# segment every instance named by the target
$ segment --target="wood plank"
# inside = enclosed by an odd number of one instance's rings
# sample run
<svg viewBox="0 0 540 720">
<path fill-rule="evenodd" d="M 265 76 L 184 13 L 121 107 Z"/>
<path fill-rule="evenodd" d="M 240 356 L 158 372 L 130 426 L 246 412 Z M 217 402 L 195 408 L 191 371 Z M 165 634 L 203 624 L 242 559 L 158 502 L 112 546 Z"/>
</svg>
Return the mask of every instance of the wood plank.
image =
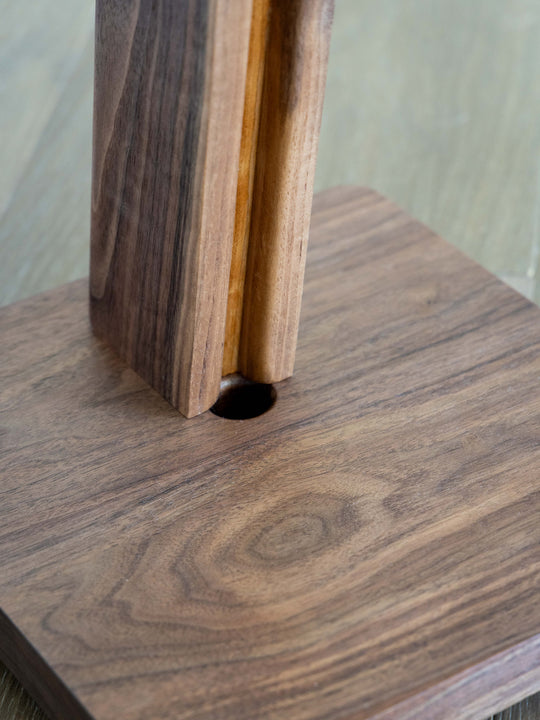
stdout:
<svg viewBox="0 0 540 720">
<path fill-rule="evenodd" d="M 254 0 L 247 75 L 236 205 L 235 228 L 232 253 L 228 295 L 222 371 L 224 377 L 239 370 L 239 352 L 244 301 L 244 292 L 250 232 L 253 191 L 263 83 L 271 4 L 271 0 Z"/>
<path fill-rule="evenodd" d="M 281 381 L 293 374 L 310 221 L 316 160 L 324 95 L 334 0 L 272 0 L 255 172 L 251 224 L 247 262 L 238 368 L 245 377 L 261 382 Z"/>
<path fill-rule="evenodd" d="M 5 720 L 48 720 L 46 715 L 10 672 L 0 662 L 0 719 Z M 482 720 L 537 720 L 540 716 L 540 692 L 494 715 Z M 455 698 L 456 707 L 460 707 L 459 696 Z M 403 714 L 398 714 L 399 720 L 407 720 Z"/>
<path fill-rule="evenodd" d="M 108 342 L 132 367 L 187 417 L 205 410 L 214 403 L 219 392 L 232 241 L 252 0 L 224 3 L 213 0 L 166 0 L 156 8 L 152 0 L 129 4 L 108 0 L 98 0 L 96 22 L 96 65 L 91 265 L 91 314 L 94 331 Z"/>
<path fill-rule="evenodd" d="M 371 181 L 492 269 L 512 274 L 519 281 L 527 268 L 536 200 L 534 137 L 540 126 L 527 120 L 538 115 L 538 91 L 532 79 L 540 45 L 536 40 L 539 11 L 524 0 L 515 1 L 510 9 L 500 0 L 477 4 L 456 0 L 449 8 L 442 2 L 426 15 L 423 0 L 403 4 L 400 0 L 389 0 L 382 12 L 363 0 L 341 0 L 336 7 L 325 127 L 321 140 L 317 184 L 321 189 L 336 181 Z M 11 195 L 9 206 L 0 221 L 0 302 L 4 304 L 87 273 L 89 173 L 92 58 L 85 44 L 93 25 L 93 3 L 79 1 L 76 6 L 66 0 L 46 1 L 38 6 L 0 1 L 4 22 L 11 29 L 0 58 L 5 82 L 1 90 L 0 123 L 9 142 L 1 147 L 2 177 Z M 41 137 L 29 140 L 27 123 L 43 122 L 43 91 L 51 101 L 49 82 L 67 82 L 56 91 L 61 100 Z M 20 718 L 9 699 L 4 699 L 0 715 L 11 720 L 10 711 Z M 79 52 L 85 52 L 75 76 L 66 71 Z M 22 174 L 21 155 L 34 144 L 35 150 Z M 495 124 L 489 122 L 493 106 L 504 107 Z M 45 76 L 42 71 L 51 58 L 59 65 Z M 413 41 L 420 35 L 431 40 L 420 46 Z M 358 67 L 369 67 L 369 73 L 354 73 Z M 523 279 L 522 293 L 534 279 Z M 463 177 L 473 190 L 463 192 Z M 496 147 L 497 159 L 485 152 Z M 503 195 L 506 202 L 492 202 Z M 490 51 L 492 63 L 484 62 Z M 399 113 L 391 110 L 398 101 Z M 380 53 L 381 43 L 389 52 Z"/>
<path fill-rule="evenodd" d="M 418 706 L 421 705 L 423 716 L 436 720 L 457 717 L 470 720 L 475 720 L 485 715 L 485 708 L 500 708 L 515 700 L 519 700 L 530 691 L 530 687 L 539 687 L 540 647 L 540 633 L 534 639 L 519 644 L 510 650 L 505 651 L 473 668 L 468 668 L 458 675 L 424 691 L 420 697 L 408 698 L 394 707 L 388 708 L 376 716 L 372 720 L 415 720 L 418 716 Z M 530 712 L 527 710 L 528 702 L 523 702 L 523 714 L 520 707 L 514 709 L 520 712 L 519 720 L 538 720 L 536 712 L 539 708 L 540 692 L 531 698 Z M 478 679 L 484 672 L 488 675 L 487 681 Z"/>
<path fill-rule="evenodd" d="M 348 189 L 324 193 L 315 204 L 296 376 L 279 386 L 276 406 L 263 416 L 244 422 L 227 421 L 209 413 L 187 422 L 91 334 L 86 318 L 86 283 L 75 283 L 2 310 L 2 421 L 4 449 L 0 467 L 0 605 L 18 641 L 0 643 L 2 657 L 26 683 L 60 681 L 68 693 L 54 693 L 47 706 L 53 717 L 65 717 L 65 698 L 75 698 L 69 718 L 133 719 L 374 718 L 404 707 L 417 720 L 481 720 L 523 694 L 538 691 L 540 431 L 540 310 L 385 200 L 368 191 Z"/>
</svg>

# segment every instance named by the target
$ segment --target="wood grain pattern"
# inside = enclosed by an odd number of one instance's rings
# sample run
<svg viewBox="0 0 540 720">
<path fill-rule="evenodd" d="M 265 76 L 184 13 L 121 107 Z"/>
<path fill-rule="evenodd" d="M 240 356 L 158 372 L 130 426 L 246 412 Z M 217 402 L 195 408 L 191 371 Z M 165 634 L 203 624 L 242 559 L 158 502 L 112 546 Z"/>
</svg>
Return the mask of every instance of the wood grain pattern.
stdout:
<svg viewBox="0 0 540 720">
<path fill-rule="evenodd" d="M 4 665 L 0 662 L 0 720 L 49 720 L 43 711 Z M 540 716 L 540 692 L 514 705 L 500 713 L 496 714 L 485 720 L 537 720 Z M 404 716 L 398 715 L 399 720 L 405 720 Z M 459 696 L 456 703 L 459 708 Z"/>
<path fill-rule="evenodd" d="M 371 720 L 415 720 L 418 716 L 418 706 L 422 706 L 422 715 L 431 720 L 442 720 L 459 717 L 465 720 L 476 720 L 485 716 L 486 708 L 502 708 L 513 700 L 519 700 L 539 684 L 540 650 L 540 634 L 533 639 L 520 644 L 512 649 L 489 659 L 485 664 L 479 664 L 471 674 L 469 669 L 421 693 L 420 697 L 408 698 L 394 707 L 388 708 Z M 531 698 L 530 712 L 527 712 L 527 703 L 523 703 L 523 714 L 518 704 L 519 720 L 539 720 L 536 712 L 539 708 L 540 693 Z M 483 671 L 488 675 L 488 682 L 478 683 L 478 677 Z"/>
<path fill-rule="evenodd" d="M 95 134 L 91 278 L 92 319 L 97 335 L 111 342 L 122 358 L 188 418 L 209 408 L 218 397 L 220 376 L 241 370 L 250 380 L 279 381 L 293 373 L 317 149 L 329 47 L 333 0 L 244 0 L 225 9 L 216 2 L 165 1 L 155 13 L 149 0 L 137 7 L 110 0 L 100 0 L 97 14 Z"/>
<path fill-rule="evenodd" d="M 419 720 L 481 718 L 538 688 L 540 432 L 540 310 L 371 191 L 348 189 L 325 193 L 316 200 L 296 375 L 278 387 L 278 402 L 268 414 L 246 422 L 225 421 L 209 413 L 187 422 L 91 334 L 86 319 L 86 283 L 76 283 L 1 310 L 5 358 L 2 368 L 2 484 L 0 488 L 0 605 L 5 615 L 0 656 L 28 684 L 38 666 L 45 684 L 61 681 L 70 694 L 58 693 L 47 703 L 53 717 L 65 717 L 64 697 L 77 698 L 69 718 L 115 719 L 288 719 L 398 717 L 397 707 Z M 18 628 L 6 640 L 5 626 Z"/>
<path fill-rule="evenodd" d="M 248 251 L 255 168 L 266 51 L 267 46 L 271 0 L 253 0 L 253 12 L 250 39 L 250 47 L 246 83 L 245 100 L 236 204 L 235 228 L 232 253 L 228 295 L 222 371 L 224 376 L 237 372 L 239 368 L 239 352 L 244 301 L 244 291 Z"/>
<path fill-rule="evenodd" d="M 540 8 L 524 0 L 471 3 L 467 0 L 434 3 L 427 13 L 425 0 L 385 0 L 384 8 L 365 0 L 337 0 L 316 185 L 321 189 L 337 182 L 371 182 L 492 270 L 518 281 L 523 292 L 534 291 L 535 275 L 525 278 L 536 237 L 532 232 L 538 196 L 535 186 L 540 106 L 540 86 L 534 81 L 540 50 L 538 35 Z M 5 304 L 87 274 L 88 261 L 92 77 L 93 73 L 93 1 L 47 0 L 34 4 L 0 0 L 5 27 L 10 27 L 9 41 L 0 45 L 0 65 L 3 81 L 0 91 L 0 134 L 10 140 L 0 145 L 2 198 L 5 211 L 0 217 L 0 303 Z M 3 683 L 0 670 L 0 719 L 21 720 L 20 704 L 2 695 Z M 525 704 L 504 714 L 504 720 L 538 720 L 540 707 Z M 494 124 L 493 107 L 501 109 Z"/>
<path fill-rule="evenodd" d="M 325 86 L 334 0 L 272 0 L 270 24 L 256 161 L 242 328 L 239 353 L 239 370 L 248 378 L 262 382 L 279 382 L 293 374 L 307 244 L 311 212 L 315 168 Z"/>
<path fill-rule="evenodd" d="M 187 417 L 205 410 L 213 404 L 219 392 L 234 216 L 252 0 L 224 3 L 217 0 L 174 0 L 130 2 L 98 0 L 96 20 L 96 63 L 91 263 L 91 318 L 96 333 L 108 341 L 133 368 Z"/>
</svg>

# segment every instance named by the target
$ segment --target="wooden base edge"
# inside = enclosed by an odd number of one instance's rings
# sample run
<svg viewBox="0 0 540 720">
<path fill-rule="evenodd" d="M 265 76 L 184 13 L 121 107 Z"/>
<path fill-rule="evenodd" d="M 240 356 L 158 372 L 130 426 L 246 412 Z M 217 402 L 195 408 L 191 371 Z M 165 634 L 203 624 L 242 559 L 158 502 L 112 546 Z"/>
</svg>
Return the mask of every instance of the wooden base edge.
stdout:
<svg viewBox="0 0 540 720">
<path fill-rule="evenodd" d="M 0 660 L 16 678 L 42 709 L 52 717 L 59 717 L 68 720 L 94 720 L 33 646 L 32 646 L 0 608 Z"/>
</svg>

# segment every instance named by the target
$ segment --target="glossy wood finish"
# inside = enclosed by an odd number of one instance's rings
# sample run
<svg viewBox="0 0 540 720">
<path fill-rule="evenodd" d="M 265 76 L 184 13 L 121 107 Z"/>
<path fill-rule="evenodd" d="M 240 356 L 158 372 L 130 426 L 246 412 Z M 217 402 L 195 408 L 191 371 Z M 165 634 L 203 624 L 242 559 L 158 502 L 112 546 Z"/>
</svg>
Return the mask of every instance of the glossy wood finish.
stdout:
<svg viewBox="0 0 540 720">
<path fill-rule="evenodd" d="M 96 19 L 96 52 L 91 261 L 91 316 L 96 335 L 107 340 L 122 358 L 187 417 L 205 410 L 214 403 L 219 392 L 235 208 L 246 71 L 251 18 L 251 0 L 222 3 L 217 0 L 165 0 L 157 8 L 152 0 L 130 3 L 113 0 L 98 0 Z"/>
<path fill-rule="evenodd" d="M 326 77 L 334 1 L 330 0 L 272 0 L 255 171 L 252 212 L 238 368 L 245 377 L 264 383 L 280 381 L 292 375 L 294 367 L 316 162 Z"/>
<path fill-rule="evenodd" d="M 161 718 L 296 718 L 361 718 L 480 719 L 538 688 L 540 610 L 538 606 L 540 442 L 540 310 L 371 191 L 348 189 L 324 193 L 315 204 L 296 376 L 278 387 L 278 402 L 268 414 L 246 422 L 226 421 L 209 413 L 187 422 L 92 336 L 86 318 L 86 284 L 80 282 L 1 310 L 6 359 L 2 367 L 4 445 L 0 509 L 0 606 L 17 630 L 0 645 L 2 656 L 27 684 L 44 674 L 35 692 L 59 676 L 70 693 L 47 698 L 55 716 L 86 717 L 64 705 L 73 694 L 95 720 Z"/>
</svg>

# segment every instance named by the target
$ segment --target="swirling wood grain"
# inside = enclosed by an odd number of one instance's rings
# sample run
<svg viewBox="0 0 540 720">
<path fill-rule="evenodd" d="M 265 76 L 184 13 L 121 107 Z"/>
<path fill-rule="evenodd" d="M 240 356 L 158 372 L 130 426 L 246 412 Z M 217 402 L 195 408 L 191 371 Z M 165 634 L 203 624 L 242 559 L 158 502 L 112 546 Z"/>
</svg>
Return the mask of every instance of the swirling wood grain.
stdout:
<svg viewBox="0 0 540 720">
<path fill-rule="evenodd" d="M 341 188 L 318 197 L 315 209 L 296 376 L 278 387 L 278 401 L 267 414 L 245 422 L 226 421 L 209 413 L 187 422 L 90 333 L 86 319 L 86 283 L 77 283 L 1 310 L 5 361 L 2 366 L 4 447 L 0 468 L 0 604 L 3 609 L 1 659 L 13 668 L 55 717 L 140 720 L 373 719 L 453 720 L 485 717 L 538 689 L 540 658 L 539 558 L 540 444 L 540 310 L 380 197 L 368 191 Z"/>
</svg>

